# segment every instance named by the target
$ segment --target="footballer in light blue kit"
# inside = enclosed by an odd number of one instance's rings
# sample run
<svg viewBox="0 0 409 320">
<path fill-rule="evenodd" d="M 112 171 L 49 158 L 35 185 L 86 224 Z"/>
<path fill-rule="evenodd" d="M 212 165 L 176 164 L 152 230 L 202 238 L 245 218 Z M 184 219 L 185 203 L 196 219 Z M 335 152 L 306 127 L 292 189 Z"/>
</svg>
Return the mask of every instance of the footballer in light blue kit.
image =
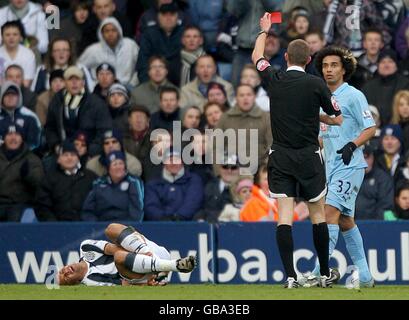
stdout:
<svg viewBox="0 0 409 320">
<path fill-rule="evenodd" d="M 374 136 L 376 128 L 366 99 L 363 93 L 346 82 L 356 69 L 356 61 L 351 52 L 345 49 L 336 47 L 329 47 L 322 50 L 317 57 L 317 68 L 324 78 L 333 95 L 333 103 L 341 109 L 343 117 L 343 122 L 341 126 L 333 126 L 331 118 L 326 115 L 320 115 L 321 125 L 320 135 L 324 148 L 328 191 L 326 199 L 325 212 L 330 236 L 329 251 L 330 257 L 337 243 L 340 229 L 344 238 L 348 252 L 354 264 L 358 268 L 360 285 L 370 287 L 375 284 L 369 270 L 364 249 L 362 237 L 358 228 L 354 221 L 355 205 L 356 198 L 364 178 L 366 164 L 361 147 Z M 319 274 L 319 266 L 315 267 L 313 274 Z"/>
</svg>

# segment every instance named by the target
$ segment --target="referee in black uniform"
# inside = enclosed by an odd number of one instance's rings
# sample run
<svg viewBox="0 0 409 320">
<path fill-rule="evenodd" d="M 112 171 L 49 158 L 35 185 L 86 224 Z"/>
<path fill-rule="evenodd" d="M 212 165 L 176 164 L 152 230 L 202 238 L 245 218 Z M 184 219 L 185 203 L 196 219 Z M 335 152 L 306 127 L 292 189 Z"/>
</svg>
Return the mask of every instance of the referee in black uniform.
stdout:
<svg viewBox="0 0 409 320">
<path fill-rule="evenodd" d="M 279 218 L 276 235 L 281 258 L 287 277 L 284 288 L 294 288 L 299 287 L 293 261 L 293 249 L 292 227 L 295 197 L 301 197 L 308 201 L 308 205 L 311 221 L 313 225 L 313 238 L 321 268 L 321 286 L 325 287 L 331 283 L 331 277 L 328 265 L 328 256 L 329 238 L 324 209 L 324 198 L 327 192 L 324 162 L 321 156 L 318 138 L 320 122 L 320 118 L 328 120 L 331 116 L 331 122 L 335 125 L 342 125 L 342 116 L 340 110 L 331 98 L 331 93 L 322 79 L 305 73 L 305 67 L 311 60 L 308 44 L 302 40 L 292 41 L 289 45 L 285 57 L 288 67 L 286 72 L 275 72 L 263 55 L 267 34 L 271 27 L 270 14 L 266 12 L 260 21 L 261 30 L 257 38 L 252 58 L 262 79 L 270 99 L 270 113 L 273 138 L 273 142 L 268 161 L 268 179 L 271 196 L 278 199 Z M 320 117 L 320 106 L 326 114 Z"/>
</svg>

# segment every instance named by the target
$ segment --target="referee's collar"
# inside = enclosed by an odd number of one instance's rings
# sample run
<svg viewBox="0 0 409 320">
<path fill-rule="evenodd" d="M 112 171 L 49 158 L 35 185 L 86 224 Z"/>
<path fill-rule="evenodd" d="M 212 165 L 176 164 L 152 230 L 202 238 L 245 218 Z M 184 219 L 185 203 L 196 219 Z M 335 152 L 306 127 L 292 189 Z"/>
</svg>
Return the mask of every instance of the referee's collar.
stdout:
<svg viewBox="0 0 409 320">
<path fill-rule="evenodd" d="M 296 66 L 292 66 L 290 67 L 286 70 L 287 72 L 290 71 L 297 71 L 306 73 L 305 72 L 305 71 L 302 67 Z"/>
</svg>

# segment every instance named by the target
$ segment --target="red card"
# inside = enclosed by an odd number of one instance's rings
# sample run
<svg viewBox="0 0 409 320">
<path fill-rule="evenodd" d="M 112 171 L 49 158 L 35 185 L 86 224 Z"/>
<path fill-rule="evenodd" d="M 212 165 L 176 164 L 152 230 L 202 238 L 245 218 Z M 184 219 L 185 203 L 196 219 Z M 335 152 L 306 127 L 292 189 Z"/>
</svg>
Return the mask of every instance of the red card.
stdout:
<svg viewBox="0 0 409 320">
<path fill-rule="evenodd" d="M 281 24 L 282 22 L 282 16 L 281 12 L 271 12 L 270 15 L 271 15 L 270 19 L 272 24 Z"/>
</svg>

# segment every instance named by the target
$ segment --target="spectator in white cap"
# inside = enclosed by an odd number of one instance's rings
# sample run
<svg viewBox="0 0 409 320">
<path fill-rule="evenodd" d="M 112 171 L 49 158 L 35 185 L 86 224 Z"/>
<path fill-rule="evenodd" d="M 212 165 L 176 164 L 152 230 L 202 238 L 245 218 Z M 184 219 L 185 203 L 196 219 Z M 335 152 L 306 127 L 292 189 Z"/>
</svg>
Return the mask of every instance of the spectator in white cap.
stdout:
<svg viewBox="0 0 409 320">
<path fill-rule="evenodd" d="M 34 203 L 34 195 L 44 175 L 41 161 L 28 147 L 24 142 L 23 135 L 23 131 L 21 127 L 14 125 L 10 125 L 6 130 L 3 143 L 0 148 L 0 222 L 19 222 L 25 209 L 32 207 Z"/>
<path fill-rule="evenodd" d="M 128 129 L 128 114 L 130 107 L 129 98 L 129 92 L 125 86 L 119 83 L 117 83 L 112 85 L 109 89 L 107 99 L 109 109 L 113 122 L 113 128 L 120 130 L 124 135 Z"/>
<path fill-rule="evenodd" d="M 65 89 L 57 93 L 53 98 L 50 104 L 45 126 L 46 140 L 50 149 L 55 151 L 57 146 L 67 139 L 72 139 L 75 133 L 79 130 L 83 130 L 87 135 L 90 141 L 89 148 L 89 153 L 92 157 L 100 152 L 103 133 L 112 128 L 112 120 L 106 103 L 96 96 L 88 92 L 85 87 L 84 74 L 82 70 L 75 66 L 70 66 L 64 73 L 65 85 Z"/>
<path fill-rule="evenodd" d="M 139 52 L 139 47 L 133 39 L 123 37 L 122 28 L 117 19 L 110 17 L 102 21 L 98 32 L 99 42 L 88 47 L 81 56 L 79 60 L 85 66 L 90 69 L 95 77 L 96 73 L 96 68 L 102 63 L 108 63 L 114 67 L 116 71 L 116 78 L 123 84 L 130 87 L 135 87 L 138 83 L 138 77 L 135 71 L 136 64 Z"/>
</svg>

